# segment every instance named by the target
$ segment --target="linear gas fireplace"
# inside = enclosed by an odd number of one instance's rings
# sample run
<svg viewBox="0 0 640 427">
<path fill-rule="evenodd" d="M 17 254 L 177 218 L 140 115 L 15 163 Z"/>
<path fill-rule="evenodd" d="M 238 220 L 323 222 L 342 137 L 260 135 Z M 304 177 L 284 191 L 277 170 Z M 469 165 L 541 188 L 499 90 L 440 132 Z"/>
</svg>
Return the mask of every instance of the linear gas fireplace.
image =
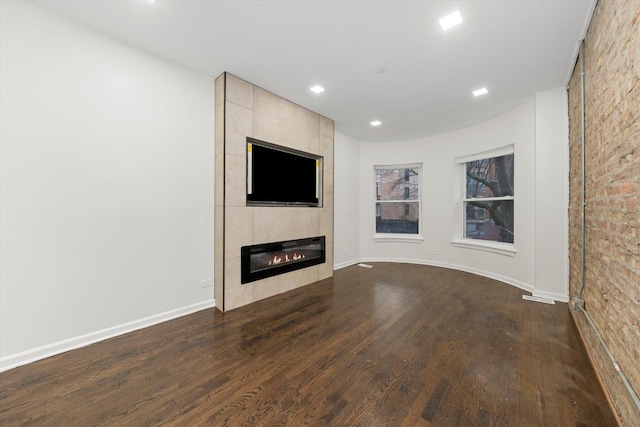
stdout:
<svg viewBox="0 0 640 427">
<path fill-rule="evenodd" d="M 326 258 L 325 253 L 325 236 L 246 246 L 241 247 L 241 283 L 243 284 L 303 268 L 324 263 Z"/>
</svg>

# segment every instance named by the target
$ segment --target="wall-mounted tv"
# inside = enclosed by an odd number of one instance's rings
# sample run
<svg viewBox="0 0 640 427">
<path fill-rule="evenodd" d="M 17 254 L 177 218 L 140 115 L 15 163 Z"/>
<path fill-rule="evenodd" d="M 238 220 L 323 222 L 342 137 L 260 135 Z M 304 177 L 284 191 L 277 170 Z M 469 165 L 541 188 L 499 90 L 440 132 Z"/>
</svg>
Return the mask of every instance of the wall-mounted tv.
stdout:
<svg viewBox="0 0 640 427">
<path fill-rule="evenodd" d="M 323 157 L 291 149 L 274 144 L 249 138 L 247 138 L 247 206 L 296 206 L 317 207 L 321 206 Z"/>
</svg>

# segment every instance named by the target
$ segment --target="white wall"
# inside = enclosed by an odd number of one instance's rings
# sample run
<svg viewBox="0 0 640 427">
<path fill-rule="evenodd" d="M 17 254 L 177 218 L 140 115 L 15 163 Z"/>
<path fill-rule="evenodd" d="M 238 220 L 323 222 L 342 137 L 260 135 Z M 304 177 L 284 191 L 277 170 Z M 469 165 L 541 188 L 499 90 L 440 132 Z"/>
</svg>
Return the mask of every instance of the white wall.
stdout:
<svg viewBox="0 0 640 427">
<path fill-rule="evenodd" d="M 3 1 L 1 13 L 0 150 L 0 261 L 0 366 L 6 368 L 48 354 L 213 304 L 213 288 L 201 288 L 201 280 L 213 278 L 213 181 L 214 92 L 213 79 L 102 37 L 63 18 L 29 4 Z"/>
<path fill-rule="evenodd" d="M 213 186 L 214 92 L 213 79 L 118 43 L 27 3 L 2 1 L 0 19 L 0 370 L 112 335 L 212 305 L 213 288 L 201 288 L 201 281 L 213 276 Z M 361 142 L 335 131 L 335 265 L 339 268 L 360 261 L 405 261 L 450 267 L 487 275 L 541 295 L 567 300 L 566 206 L 567 194 L 566 97 L 563 88 L 543 93 L 502 116 L 470 128 L 418 140 L 387 143 Z M 516 158 L 516 255 L 512 257 L 452 246 L 456 218 L 459 213 L 454 158 L 514 143 Z M 423 243 L 374 242 L 373 171 L 374 164 L 413 163 L 424 162 Z"/>
<path fill-rule="evenodd" d="M 360 217 L 358 198 L 360 191 L 360 170 L 359 166 L 360 146 L 359 142 L 341 133 L 336 131 L 334 139 L 334 268 L 340 268 L 358 262 L 359 256 L 359 231 L 358 224 Z"/>
<path fill-rule="evenodd" d="M 567 301 L 566 274 L 562 266 L 567 256 L 566 247 L 556 242 L 564 239 L 567 233 L 566 222 L 566 198 L 555 197 L 566 193 L 566 101 L 561 95 L 563 88 L 539 95 L 507 113 L 481 124 L 449 133 L 417 140 L 386 143 L 360 142 L 359 249 L 360 261 L 394 261 L 419 263 L 454 268 L 494 278 L 540 295 L 563 301 Z M 515 163 L 515 256 L 510 256 L 474 249 L 452 246 L 460 220 L 460 171 L 454 159 L 501 147 L 514 144 Z M 374 214 L 374 165 L 412 163 L 423 162 L 422 193 L 422 242 L 382 242 L 373 240 L 375 229 Z M 536 192 L 548 192 L 551 197 L 536 207 Z M 548 233 L 556 233 L 552 240 L 545 240 Z M 536 235 L 536 229 L 547 234 Z M 340 253 L 341 247 L 336 245 L 336 253 Z M 540 250 L 536 250 L 536 244 L 541 244 Z"/>
<path fill-rule="evenodd" d="M 568 123 L 568 95 L 565 88 L 558 88 L 537 94 L 535 99 L 536 115 L 536 199 L 535 282 L 537 295 L 560 300 L 558 294 L 568 298 L 569 291 L 568 286 L 568 199 L 569 168 Z"/>
</svg>

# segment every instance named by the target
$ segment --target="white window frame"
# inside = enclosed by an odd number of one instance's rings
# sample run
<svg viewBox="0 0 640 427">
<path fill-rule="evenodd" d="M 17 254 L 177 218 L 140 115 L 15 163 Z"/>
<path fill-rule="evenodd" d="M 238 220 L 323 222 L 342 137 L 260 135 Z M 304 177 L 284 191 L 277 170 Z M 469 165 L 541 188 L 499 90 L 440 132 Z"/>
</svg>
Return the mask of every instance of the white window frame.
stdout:
<svg viewBox="0 0 640 427">
<path fill-rule="evenodd" d="M 377 233 L 375 230 L 375 216 L 374 219 L 374 231 L 373 240 L 377 242 L 402 242 L 419 243 L 423 241 L 422 232 L 422 228 L 423 218 L 421 201 L 422 197 L 423 163 L 413 163 L 409 164 L 374 165 L 373 172 L 374 188 L 373 197 L 374 211 L 377 215 L 376 203 L 417 203 L 419 215 L 418 220 L 418 234 L 390 233 Z M 418 169 L 418 195 L 417 200 L 389 200 L 387 201 L 377 200 L 379 182 L 378 184 L 376 177 L 377 169 Z"/>
<path fill-rule="evenodd" d="M 454 158 L 455 165 L 454 166 L 458 171 L 459 181 L 457 186 L 458 190 L 456 193 L 459 194 L 458 211 L 456 226 L 451 244 L 456 247 L 480 250 L 508 256 L 514 256 L 518 252 L 514 243 L 508 243 L 466 238 L 465 229 L 466 222 L 465 213 L 466 202 L 472 201 L 477 199 L 466 197 L 466 163 L 473 161 L 497 157 L 514 154 L 514 148 L 513 144 L 467 156 Z M 481 198 L 485 201 L 512 200 L 515 208 L 515 196 L 516 192 L 514 187 L 514 196 Z M 516 226 L 514 222 L 514 238 L 516 233 Z M 514 157 L 514 168 L 515 166 L 515 155 Z"/>
</svg>

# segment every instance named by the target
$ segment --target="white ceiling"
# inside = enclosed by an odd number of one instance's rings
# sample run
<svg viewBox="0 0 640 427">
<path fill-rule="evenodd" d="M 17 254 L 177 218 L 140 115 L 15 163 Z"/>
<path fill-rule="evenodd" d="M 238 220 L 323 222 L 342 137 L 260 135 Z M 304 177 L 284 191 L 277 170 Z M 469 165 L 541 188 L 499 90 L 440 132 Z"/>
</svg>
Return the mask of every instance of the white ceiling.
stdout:
<svg viewBox="0 0 640 427">
<path fill-rule="evenodd" d="M 226 71 L 334 120 L 339 131 L 362 141 L 396 141 L 434 135 L 478 123 L 506 111 L 540 91 L 565 85 L 574 64 L 579 40 L 584 37 L 596 0 L 406 1 L 305 0 L 271 1 L 157 0 L 153 3 L 143 0 L 35 0 L 36 4 L 60 13 L 117 39 L 215 77 Z M 465 23 L 444 33 L 437 20 L 456 9 L 460 10 Z M 490 93 L 475 99 L 470 92 L 485 85 Z M 317 96 L 308 89 L 317 83 L 327 89 Z M 383 124 L 373 129 L 368 122 L 379 119 Z M 384 74 L 373 73 L 376 67 L 386 67 Z"/>
</svg>

